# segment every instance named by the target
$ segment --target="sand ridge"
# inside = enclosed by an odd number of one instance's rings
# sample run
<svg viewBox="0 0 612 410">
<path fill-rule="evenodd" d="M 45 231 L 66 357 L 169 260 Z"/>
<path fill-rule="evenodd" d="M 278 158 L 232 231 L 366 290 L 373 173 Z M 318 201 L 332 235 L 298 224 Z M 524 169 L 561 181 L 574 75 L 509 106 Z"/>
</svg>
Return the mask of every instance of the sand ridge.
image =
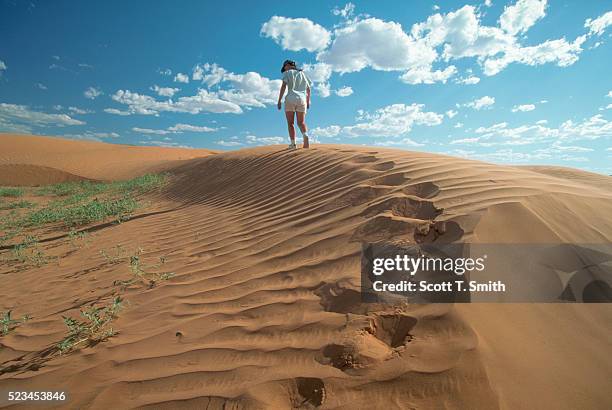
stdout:
<svg viewBox="0 0 612 410">
<path fill-rule="evenodd" d="M 4 267 L 0 273 L 0 309 L 18 306 L 19 313 L 31 313 L 35 318 L 0 340 L 0 389 L 17 385 L 28 390 L 61 385 L 70 393 L 73 408 L 445 408 L 458 409 L 529 408 L 535 398 L 556 408 L 605 408 L 612 398 L 606 384 L 612 366 L 609 357 L 612 311 L 609 306 L 521 305 L 361 305 L 358 292 L 361 242 L 401 238 L 408 241 L 605 242 L 612 241 L 612 182 L 601 179 L 595 184 L 541 172 L 431 154 L 385 149 L 326 145 L 291 152 L 275 145 L 194 158 L 171 168 L 172 182 L 162 194 L 151 198 L 158 212 L 95 231 L 90 244 L 61 258 L 59 264 L 15 273 Z M 142 248 L 147 259 L 164 256 L 175 277 L 153 288 L 133 286 L 122 294 L 130 304 L 117 320 L 118 335 L 97 345 L 61 357 L 45 358 L 44 350 L 61 338 L 63 327 L 59 315 L 111 297 L 119 290 L 112 283 L 127 276 L 125 264 L 106 264 L 98 251 L 119 245 L 127 249 Z M 44 246 L 65 249 L 61 241 L 51 241 Z M 580 360 L 563 360 L 562 355 L 578 355 Z M 539 323 L 548 323 L 545 334 L 539 330 Z"/>
<path fill-rule="evenodd" d="M 180 161 L 208 155 L 216 151 L 201 149 L 173 148 L 111 144 L 93 141 L 77 140 L 40 136 L 30 136 L 0 133 L 0 185 L 41 185 L 82 179 L 101 180 L 121 180 L 152 172 L 160 172 L 175 165 Z"/>
</svg>

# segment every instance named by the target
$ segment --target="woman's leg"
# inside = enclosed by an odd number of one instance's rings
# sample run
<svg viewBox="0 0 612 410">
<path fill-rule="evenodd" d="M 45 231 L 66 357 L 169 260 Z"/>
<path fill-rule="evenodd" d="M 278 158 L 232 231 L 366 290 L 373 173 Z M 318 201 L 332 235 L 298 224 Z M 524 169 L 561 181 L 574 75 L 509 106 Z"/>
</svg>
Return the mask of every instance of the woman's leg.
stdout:
<svg viewBox="0 0 612 410">
<path fill-rule="evenodd" d="M 307 133 L 308 129 L 305 120 L 306 112 L 296 112 L 297 119 L 298 125 L 302 133 L 304 141 L 304 148 L 309 148 L 309 139 Z"/>
<path fill-rule="evenodd" d="M 288 128 L 289 136 L 292 144 L 295 144 L 295 137 L 294 116 L 294 112 L 292 111 L 285 111 Z"/>
</svg>

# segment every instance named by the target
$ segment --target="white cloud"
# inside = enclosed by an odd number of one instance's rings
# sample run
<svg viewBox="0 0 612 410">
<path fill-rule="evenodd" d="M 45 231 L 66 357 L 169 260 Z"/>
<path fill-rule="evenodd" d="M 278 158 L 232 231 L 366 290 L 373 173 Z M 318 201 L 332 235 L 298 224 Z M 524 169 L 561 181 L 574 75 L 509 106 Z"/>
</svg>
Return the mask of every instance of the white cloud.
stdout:
<svg viewBox="0 0 612 410">
<path fill-rule="evenodd" d="M 431 71 L 431 67 L 421 67 L 410 69 L 399 77 L 404 82 L 410 84 L 432 84 L 438 82 L 446 83 L 448 79 L 457 73 L 457 68 L 452 65 L 447 67 L 443 70 Z"/>
<path fill-rule="evenodd" d="M 466 5 L 461 8 L 445 15 L 435 14 L 431 16 L 424 22 L 413 25 L 411 32 L 414 38 L 424 41 L 431 48 L 443 47 L 442 57 L 446 60 L 467 57 L 483 57 L 492 56 L 501 52 L 515 43 L 515 38 L 500 28 L 480 25 L 479 16 L 474 6 Z"/>
<path fill-rule="evenodd" d="M 535 105 L 533 104 L 523 104 L 521 105 L 515 105 L 512 109 L 511 111 L 514 112 L 526 112 L 535 110 Z"/>
<path fill-rule="evenodd" d="M 133 127 L 132 131 L 139 133 L 148 134 L 162 135 L 173 134 L 178 134 L 186 132 L 213 132 L 218 130 L 218 128 L 213 128 L 205 126 L 199 126 L 187 124 L 180 123 L 165 129 L 156 129 Z"/>
<path fill-rule="evenodd" d="M 218 130 L 218 128 L 213 128 L 205 126 L 199 126 L 187 124 L 180 123 L 168 128 L 168 130 L 169 130 L 176 133 L 185 132 L 213 132 Z"/>
<path fill-rule="evenodd" d="M 558 127 L 547 127 L 545 122 L 539 121 L 534 124 L 527 124 L 509 128 L 508 123 L 504 122 L 495 124 L 488 127 L 479 127 L 473 132 L 478 135 L 478 140 L 473 142 L 482 146 L 507 145 L 527 145 L 537 143 L 552 142 L 554 146 L 559 146 L 558 150 L 572 150 L 572 148 L 564 148 L 570 143 L 577 141 L 586 141 L 612 137 L 612 123 L 607 120 L 601 115 L 596 115 L 576 123 L 570 120 L 564 122 Z"/>
<path fill-rule="evenodd" d="M 547 0 L 518 0 L 515 4 L 505 7 L 504 11 L 499 19 L 500 27 L 512 35 L 526 32 L 531 27 L 540 19 L 544 17 L 547 3 Z"/>
<path fill-rule="evenodd" d="M 136 127 L 133 127 L 132 130 L 133 131 L 138 133 L 149 134 L 163 135 L 171 133 L 169 132 L 171 131 L 156 129 L 152 129 Z"/>
<path fill-rule="evenodd" d="M 449 119 L 451 119 L 457 115 L 458 113 L 458 112 L 453 110 L 449 110 L 445 113 Z"/>
<path fill-rule="evenodd" d="M 174 78 L 175 83 L 176 82 L 185 83 L 189 83 L 189 76 L 183 73 L 177 73 Z"/>
<path fill-rule="evenodd" d="M 258 137 L 254 135 L 248 135 L 244 138 L 246 139 L 246 143 L 251 144 L 260 145 L 281 144 L 286 141 L 286 138 L 278 136 L 268 137 Z"/>
<path fill-rule="evenodd" d="M 480 82 L 480 78 L 475 76 L 471 76 L 467 77 L 458 79 L 455 81 L 457 84 L 471 85 L 477 84 Z"/>
<path fill-rule="evenodd" d="M 51 126 L 56 126 L 60 127 L 64 126 L 81 125 L 85 124 L 85 122 L 75 119 L 66 114 L 50 114 L 38 111 L 31 110 L 28 106 L 3 103 L 0 103 L 0 124 L 6 128 L 15 127 L 24 129 L 28 129 L 32 126 L 42 127 Z"/>
<path fill-rule="evenodd" d="M 194 114 L 202 112 L 225 113 L 243 113 L 242 107 L 264 107 L 268 105 L 275 104 L 281 84 L 281 80 L 271 80 L 255 72 L 249 72 L 242 74 L 233 73 L 215 64 L 206 64 L 194 68 L 196 75 L 208 89 L 199 88 L 196 95 L 180 97 L 176 100 L 169 99 L 164 101 L 160 101 L 151 96 L 143 95 L 126 90 L 119 90 L 112 96 L 113 100 L 128 106 L 127 114 L 157 115 L 161 112 L 182 112 Z M 106 112 L 120 115 L 126 113 L 115 109 L 107 109 Z"/>
<path fill-rule="evenodd" d="M 290 18 L 279 16 L 273 16 L 267 22 L 262 25 L 260 35 L 271 38 L 285 50 L 298 51 L 304 49 L 311 52 L 318 51 L 326 48 L 330 40 L 330 33 L 323 27 L 305 18 Z"/>
<path fill-rule="evenodd" d="M 268 104 L 275 104 L 277 99 L 282 80 L 272 80 L 262 76 L 256 72 L 248 72 L 244 74 L 236 74 L 225 69 L 215 64 L 207 64 L 201 65 L 202 73 L 202 82 L 210 88 L 214 86 L 220 87 L 228 84 L 230 88 L 216 90 L 212 93 L 221 99 L 235 104 L 239 106 L 254 107 L 264 107 Z"/>
<path fill-rule="evenodd" d="M 320 96 L 323 98 L 328 98 L 331 94 L 331 87 L 329 83 L 319 83 L 315 85 L 315 88 Z"/>
<path fill-rule="evenodd" d="M 0 60 L 0 76 L 2 75 L 2 71 L 8 70 L 7 69 L 7 67 L 5 63 L 3 62 L 5 61 Z"/>
<path fill-rule="evenodd" d="M 317 127 L 313 129 L 310 130 L 310 133 L 314 136 L 326 138 L 334 137 L 338 135 L 339 135 L 340 131 L 341 131 L 341 127 L 336 125 L 331 125 L 333 126 L 323 127 Z"/>
<path fill-rule="evenodd" d="M 158 69 L 158 73 L 165 76 L 170 76 L 172 74 L 172 70 L 170 69 Z"/>
<path fill-rule="evenodd" d="M 334 71 L 345 73 L 359 71 L 367 67 L 371 67 L 376 70 L 389 71 L 401 71 L 425 67 L 429 67 L 436 58 L 436 52 L 423 42 L 417 42 L 413 37 L 406 34 L 399 23 L 385 21 L 375 18 L 368 18 L 363 20 L 356 20 L 345 26 L 338 28 L 334 31 L 334 39 L 330 47 L 316 56 L 318 61 L 332 65 Z"/>
<path fill-rule="evenodd" d="M 111 98 L 120 103 L 128 106 L 128 112 L 132 114 L 153 115 L 157 115 L 161 112 L 182 112 L 186 113 L 197 114 L 203 111 L 217 113 L 241 113 L 242 111 L 238 104 L 220 99 L 216 93 L 212 93 L 201 88 L 195 96 L 181 97 L 176 101 L 171 100 L 159 101 L 150 96 L 134 93 L 128 90 L 118 90 Z M 113 114 L 118 114 L 116 110 Z"/>
<path fill-rule="evenodd" d="M 607 95 L 606 96 L 606 97 L 611 98 L 612 98 L 612 90 L 610 91 L 609 91 Z"/>
<path fill-rule="evenodd" d="M 455 128 L 461 128 L 465 125 L 463 123 L 459 122 L 455 124 L 454 127 Z"/>
<path fill-rule="evenodd" d="M 485 109 L 490 108 L 495 102 L 495 98 L 493 97 L 488 96 L 484 96 L 482 97 L 474 100 L 465 104 L 463 104 L 463 106 L 477 110 Z"/>
<path fill-rule="evenodd" d="M 379 141 L 373 143 L 375 144 L 372 145 L 379 146 L 411 146 L 415 147 L 424 146 L 424 144 L 416 142 L 411 139 L 406 137 L 407 138 L 403 138 L 400 140 L 395 140 Z"/>
<path fill-rule="evenodd" d="M 81 114 L 79 115 L 89 114 L 93 113 L 93 111 L 79 108 L 77 107 L 71 106 L 67 108 L 69 109 L 68 110 L 74 114 Z"/>
<path fill-rule="evenodd" d="M 170 97 L 171 97 L 181 89 L 177 88 L 165 87 L 160 87 L 157 85 L 155 85 L 149 89 L 153 90 L 152 91 L 156 92 L 159 96 Z"/>
<path fill-rule="evenodd" d="M 42 90 L 47 90 L 48 88 L 48 87 L 41 83 L 36 83 L 36 87 Z"/>
<path fill-rule="evenodd" d="M 170 142 L 166 140 L 162 141 L 156 140 L 150 140 L 146 141 L 139 141 L 140 144 L 145 145 L 149 145 L 167 148 L 189 148 L 189 149 L 193 148 L 192 146 L 181 144 L 177 142 Z"/>
<path fill-rule="evenodd" d="M 220 140 L 215 142 L 215 144 L 222 146 L 231 147 L 236 146 L 240 146 L 245 145 L 241 142 L 237 141 L 231 141 Z"/>
<path fill-rule="evenodd" d="M 320 97 L 324 98 L 328 98 L 331 94 L 331 86 L 328 81 L 331 76 L 332 72 L 331 65 L 323 63 L 318 63 L 314 64 L 305 64 L 303 67 L 304 71 L 307 75 L 314 83 L 314 88 L 317 92 Z"/>
<path fill-rule="evenodd" d="M 88 99 L 92 99 L 92 100 L 103 94 L 101 90 L 98 88 L 92 87 L 88 87 L 84 92 L 84 96 Z"/>
<path fill-rule="evenodd" d="M 118 115 L 123 116 L 127 116 L 132 114 L 132 112 L 128 111 L 123 111 L 113 108 L 105 108 L 103 111 L 110 114 Z"/>
<path fill-rule="evenodd" d="M 587 19 L 585 22 L 584 27 L 589 29 L 589 35 L 598 35 L 598 36 L 602 35 L 608 26 L 612 25 L 612 11 L 609 11 L 604 14 L 594 19 Z"/>
<path fill-rule="evenodd" d="M 357 124 L 346 126 L 339 126 L 335 125 L 322 128 L 315 128 L 311 132 L 314 136 L 321 137 L 333 137 L 341 134 L 348 137 L 368 136 L 373 137 L 399 137 L 408 134 L 414 125 L 419 125 L 432 126 L 439 125 L 442 121 L 443 115 L 432 112 L 423 111 L 424 104 L 413 104 L 409 105 L 401 104 L 394 104 L 376 110 L 374 113 L 361 112 Z"/>
<path fill-rule="evenodd" d="M 345 86 L 335 91 L 336 95 L 340 96 L 341 97 L 345 97 L 349 96 L 353 94 L 353 90 L 352 87 L 348 86 Z"/>
<path fill-rule="evenodd" d="M 327 82 L 332 74 L 332 68 L 329 64 L 321 63 L 317 63 L 315 64 L 305 64 L 303 68 L 308 77 L 315 83 L 322 82 Z"/>
<path fill-rule="evenodd" d="M 491 7 L 492 5 L 492 0 L 485 0 L 484 3 L 485 6 L 487 7 Z"/>
<path fill-rule="evenodd" d="M 565 38 L 554 40 L 549 40 L 535 46 L 523 47 L 515 47 L 507 49 L 504 55 L 498 58 L 487 59 L 484 63 L 483 69 L 485 74 L 489 76 L 495 75 L 512 63 L 516 62 L 532 66 L 541 65 L 547 63 L 555 63 L 560 67 L 565 67 L 574 64 L 579 58 L 579 54 L 583 51 L 581 47 L 587 37 L 583 35 L 577 38 L 572 42 L 568 42 Z"/>
<path fill-rule="evenodd" d="M 338 16 L 340 16 L 346 19 L 350 18 L 354 13 L 355 7 L 354 3 L 349 2 L 341 9 L 337 7 L 336 7 L 332 10 L 332 14 Z"/>
</svg>

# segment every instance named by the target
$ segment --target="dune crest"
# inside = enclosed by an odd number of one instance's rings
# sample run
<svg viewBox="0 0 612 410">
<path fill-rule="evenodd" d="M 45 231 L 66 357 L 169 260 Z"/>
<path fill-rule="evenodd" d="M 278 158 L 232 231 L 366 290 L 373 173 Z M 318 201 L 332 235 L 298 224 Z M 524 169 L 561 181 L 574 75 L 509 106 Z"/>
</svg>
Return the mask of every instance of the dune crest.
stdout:
<svg viewBox="0 0 612 410">
<path fill-rule="evenodd" d="M 326 145 L 307 150 L 289 151 L 277 146 L 228 152 L 182 162 L 171 168 L 171 183 L 161 195 L 154 197 L 156 212 L 96 231 L 91 244 L 62 258 L 58 266 L 46 266 L 21 272 L 0 271 L 0 309 L 15 306 L 35 318 L 0 340 L 0 389 L 18 385 L 23 390 L 62 385 L 71 395 L 71 407 L 230 408 L 528 408 L 537 400 L 557 408 L 604 408 L 611 398 L 606 382 L 612 364 L 609 357 L 612 311 L 609 306 L 519 305 L 365 305 L 359 302 L 360 242 L 396 239 L 408 241 L 537 242 L 612 242 L 612 182 L 601 179 L 595 184 L 538 172 L 431 154 L 384 149 Z M 64 329 L 59 316 L 93 302 L 107 299 L 118 290 L 114 283 L 128 276 L 126 265 L 105 263 L 99 249 L 111 249 L 119 244 L 128 249 L 143 248 L 143 259 L 166 258 L 167 269 L 175 273 L 173 278 L 155 287 L 130 287 L 122 294 L 130 303 L 114 325 L 120 333 L 98 345 L 47 361 L 44 350 L 59 340 Z M 559 364 L 547 351 L 551 347 L 569 359 Z M 546 336 L 538 333 L 538 323 L 551 321 Z M 89 178 L 102 175 L 97 170 L 76 175 Z M 45 246 L 67 246 L 53 240 Z M 537 366 L 523 369 L 532 360 Z"/>
</svg>

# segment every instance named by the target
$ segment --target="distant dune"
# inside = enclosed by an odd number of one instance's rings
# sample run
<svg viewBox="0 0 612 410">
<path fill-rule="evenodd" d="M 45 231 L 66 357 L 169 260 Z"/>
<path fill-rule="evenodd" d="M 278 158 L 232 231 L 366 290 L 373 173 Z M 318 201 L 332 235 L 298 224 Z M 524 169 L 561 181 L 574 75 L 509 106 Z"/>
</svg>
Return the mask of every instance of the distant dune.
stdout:
<svg viewBox="0 0 612 410">
<path fill-rule="evenodd" d="M 78 179 L 109 180 L 125 179 L 150 172 L 158 172 L 173 166 L 178 161 L 209 155 L 215 151 L 200 149 L 171 148 L 142 146 L 131 146 L 89 141 L 73 140 L 51 137 L 18 135 L 0 133 L 0 185 L 37 185 L 61 182 Z M 14 164 L 22 167 L 10 168 Z"/>
<path fill-rule="evenodd" d="M 92 234 L 91 243 L 74 253 L 62 240 L 50 240 L 45 246 L 68 250 L 58 263 L 15 273 L 0 267 L 0 311 L 16 306 L 18 311 L 31 313 L 34 319 L 0 339 L 0 390 L 66 390 L 70 396 L 70 408 L 204 408 L 481 409 L 505 408 L 604 409 L 612 402 L 610 341 L 612 337 L 612 305 L 603 304 L 362 305 L 358 296 L 361 241 L 386 240 L 499 243 L 608 243 L 612 241 L 612 178 L 570 169 L 501 166 L 434 154 L 340 145 L 317 145 L 311 150 L 288 151 L 279 145 L 209 155 L 209 151 L 135 147 L 18 136 L 0 136 L 0 182 L 15 177 L 15 183 L 32 183 L 36 178 L 19 180 L 19 167 L 51 167 L 63 178 L 116 179 L 161 169 L 171 171 L 171 183 L 162 194 L 150 197 L 155 209 L 121 224 L 101 227 Z M 120 245 L 127 249 L 143 248 L 147 258 L 165 257 L 173 278 L 154 288 L 129 287 L 123 296 L 129 303 L 114 325 L 119 334 L 100 344 L 46 361 L 44 350 L 61 339 L 65 329 L 60 316 L 114 294 L 115 282 L 130 275 L 125 264 L 106 264 L 99 251 Z"/>
</svg>

